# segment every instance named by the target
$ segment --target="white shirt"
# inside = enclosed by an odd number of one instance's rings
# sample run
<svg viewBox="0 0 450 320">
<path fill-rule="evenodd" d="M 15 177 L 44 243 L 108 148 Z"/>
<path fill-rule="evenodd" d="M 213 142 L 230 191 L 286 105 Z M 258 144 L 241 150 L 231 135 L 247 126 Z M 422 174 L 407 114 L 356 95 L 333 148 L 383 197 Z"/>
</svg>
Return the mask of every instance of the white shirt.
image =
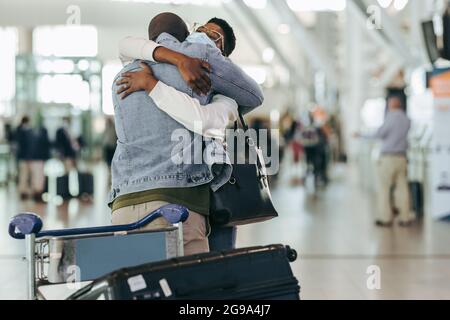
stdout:
<svg viewBox="0 0 450 320">
<path fill-rule="evenodd" d="M 155 49 L 160 46 L 160 45 L 153 41 L 144 38 L 134 37 L 128 36 L 119 41 L 119 57 L 123 65 L 125 65 L 132 62 L 137 59 L 151 61 L 155 62 L 153 55 Z"/>
<path fill-rule="evenodd" d="M 209 138 L 214 138 L 224 142 L 225 134 L 225 130 L 229 123 L 237 120 L 238 116 L 238 107 L 236 102 L 232 99 L 222 95 L 215 95 L 210 104 L 202 106 L 198 100 L 159 81 L 149 95 L 153 100 L 158 108 L 167 113 L 168 115 L 191 131 Z M 153 54 L 154 50 L 159 46 L 156 42 L 142 38 L 130 37 L 126 37 L 119 42 L 119 52 L 120 58 L 123 64 L 127 64 L 137 59 L 154 61 Z"/>
<path fill-rule="evenodd" d="M 175 120 L 183 125 L 189 130 L 205 137 L 218 139 L 223 142 L 225 138 L 225 130 L 229 123 L 237 120 L 238 114 L 238 105 L 234 100 L 225 96 L 219 94 L 214 96 L 211 103 L 206 105 L 202 106 L 198 100 L 159 81 L 149 95 L 153 100 L 157 106 Z"/>
</svg>

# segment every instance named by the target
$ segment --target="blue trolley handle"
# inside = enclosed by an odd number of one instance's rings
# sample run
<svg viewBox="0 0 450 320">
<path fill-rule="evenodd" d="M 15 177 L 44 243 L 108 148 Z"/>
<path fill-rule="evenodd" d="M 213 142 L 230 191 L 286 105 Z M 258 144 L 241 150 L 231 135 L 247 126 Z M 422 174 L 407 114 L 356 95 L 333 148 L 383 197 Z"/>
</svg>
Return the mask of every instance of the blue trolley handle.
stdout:
<svg viewBox="0 0 450 320">
<path fill-rule="evenodd" d="M 43 224 L 39 216 L 33 213 L 21 213 L 12 218 L 9 225 L 9 232 L 10 236 L 16 239 L 25 239 L 25 235 L 35 234 L 36 238 L 48 236 L 65 236 L 78 235 L 95 234 L 113 232 L 123 232 L 135 230 L 145 226 L 160 217 L 164 217 L 169 223 L 174 224 L 186 221 L 189 215 L 188 209 L 182 206 L 174 204 L 168 204 L 152 212 L 142 219 L 134 223 L 123 225 L 101 226 L 97 227 L 79 228 L 41 231 Z"/>
</svg>

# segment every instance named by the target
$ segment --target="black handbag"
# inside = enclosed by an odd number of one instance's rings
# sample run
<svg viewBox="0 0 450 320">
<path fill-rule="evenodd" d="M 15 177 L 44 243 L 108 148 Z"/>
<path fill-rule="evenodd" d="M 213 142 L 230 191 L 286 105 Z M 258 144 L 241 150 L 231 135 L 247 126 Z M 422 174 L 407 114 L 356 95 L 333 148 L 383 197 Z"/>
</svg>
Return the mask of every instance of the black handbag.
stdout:
<svg viewBox="0 0 450 320">
<path fill-rule="evenodd" d="M 212 225 L 227 226 L 236 226 L 265 221 L 279 216 L 273 205 L 269 188 L 265 165 L 261 150 L 258 143 L 258 139 L 256 139 L 256 146 L 254 139 L 245 134 L 249 129 L 241 113 L 239 113 L 239 118 L 244 130 L 238 129 L 237 120 L 234 127 L 234 137 L 244 136 L 239 140 L 245 140 L 245 145 L 244 152 L 247 151 L 243 158 L 247 160 L 242 164 L 236 162 L 236 157 L 233 157 L 233 169 L 231 177 L 228 182 L 215 192 L 211 192 L 210 201 L 210 221 Z M 238 157 L 243 155 L 237 152 L 243 148 L 238 148 L 237 143 L 234 144 L 235 150 L 234 155 Z M 253 152 L 253 161 L 250 155 Z"/>
</svg>

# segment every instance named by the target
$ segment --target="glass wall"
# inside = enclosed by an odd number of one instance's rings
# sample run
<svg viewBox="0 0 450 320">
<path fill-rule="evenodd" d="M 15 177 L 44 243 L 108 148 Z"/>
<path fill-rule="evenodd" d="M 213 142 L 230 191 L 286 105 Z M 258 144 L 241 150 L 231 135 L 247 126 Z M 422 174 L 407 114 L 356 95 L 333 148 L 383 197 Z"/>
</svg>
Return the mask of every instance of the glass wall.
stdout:
<svg viewBox="0 0 450 320">
<path fill-rule="evenodd" d="M 1 45 L 0 56 L 0 81 L 2 88 L 0 91 L 0 116 L 10 116 L 14 113 L 12 101 L 15 95 L 15 56 L 18 50 L 18 38 L 17 29 L 8 27 L 4 28 L 0 28 L 0 41 Z"/>
</svg>

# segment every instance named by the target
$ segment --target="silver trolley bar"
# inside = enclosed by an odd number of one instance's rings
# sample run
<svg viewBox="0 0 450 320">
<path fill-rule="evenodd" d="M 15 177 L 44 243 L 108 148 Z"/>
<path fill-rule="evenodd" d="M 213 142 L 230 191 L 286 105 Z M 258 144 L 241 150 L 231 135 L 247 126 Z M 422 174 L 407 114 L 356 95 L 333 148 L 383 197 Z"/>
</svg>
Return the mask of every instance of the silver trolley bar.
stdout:
<svg viewBox="0 0 450 320">
<path fill-rule="evenodd" d="M 183 255 L 183 246 L 182 223 L 186 221 L 189 215 L 189 211 L 185 207 L 173 204 L 169 204 L 158 209 L 150 213 L 142 219 L 132 224 L 69 229 L 51 230 L 40 231 L 43 225 L 39 216 L 33 213 L 21 213 L 12 218 L 9 225 L 9 232 L 10 236 L 16 239 L 24 239 L 26 246 L 25 258 L 27 263 L 27 299 L 34 300 L 38 299 L 37 282 L 43 280 L 44 265 L 43 258 L 48 255 L 43 252 L 42 243 L 47 244 L 53 240 L 64 239 L 78 239 L 82 242 L 86 239 L 92 239 L 90 244 L 96 244 L 96 239 L 107 234 L 111 235 L 122 234 L 127 235 L 130 230 L 130 240 L 140 237 L 138 230 L 160 217 L 164 217 L 168 222 L 178 227 L 174 229 L 178 235 L 175 244 L 176 246 L 174 256 L 178 256 Z"/>
</svg>

